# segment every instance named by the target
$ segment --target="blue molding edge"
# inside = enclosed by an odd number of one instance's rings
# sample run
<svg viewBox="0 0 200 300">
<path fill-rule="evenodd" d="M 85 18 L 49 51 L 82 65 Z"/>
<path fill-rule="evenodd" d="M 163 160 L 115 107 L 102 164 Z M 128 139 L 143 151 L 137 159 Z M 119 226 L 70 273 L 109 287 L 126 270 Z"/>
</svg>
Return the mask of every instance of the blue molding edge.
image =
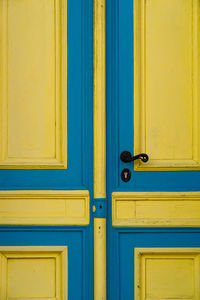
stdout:
<svg viewBox="0 0 200 300">
<path fill-rule="evenodd" d="M 106 198 L 94 198 L 94 217 L 97 218 L 106 218 L 107 205 L 106 204 Z"/>
<path fill-rule="evenodd" d="M 68 299 L 81 300 L 93 300 L 93 295 L 94 293 L 93 286 L 93 233 L 91 225 L 89 226 L 70 226 L 62 225 L 50 226 L 24 225 L 0 225 L 0 246 L 68 246 Z"/>
</svg>

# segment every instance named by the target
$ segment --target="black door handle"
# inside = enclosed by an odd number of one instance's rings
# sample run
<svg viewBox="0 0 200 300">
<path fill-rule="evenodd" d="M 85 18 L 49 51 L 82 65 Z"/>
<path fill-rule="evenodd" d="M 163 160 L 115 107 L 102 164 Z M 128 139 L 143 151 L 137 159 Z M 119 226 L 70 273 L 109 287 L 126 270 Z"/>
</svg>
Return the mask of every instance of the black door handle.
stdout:
<svg viewBox="0 0 200 300">
<path fill-rule="evenodd" d="M 125 163 L 126 163 L 137 160 L 137 159 L 141 159 L 144 163 L 148 162 L 149 158 L 149 156 L 147 154 L 143 153 L 133 156 L 132 155 L 129 151 L 123 151 L 120 156 L 120 159 Z"/>
</svg>

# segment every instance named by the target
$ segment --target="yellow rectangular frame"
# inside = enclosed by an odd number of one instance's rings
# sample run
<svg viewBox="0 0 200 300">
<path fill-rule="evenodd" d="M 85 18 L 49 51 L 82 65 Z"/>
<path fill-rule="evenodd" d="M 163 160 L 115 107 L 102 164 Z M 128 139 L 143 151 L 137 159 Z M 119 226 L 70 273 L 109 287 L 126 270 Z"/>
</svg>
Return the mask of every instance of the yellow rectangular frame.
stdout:
<svg viewBox="0 0 200 300">
<path fill-rule="evenodd" d="M 200 113 L 199 106 L 199 35 L 200 21 L 199 16 L 200 6 L 198 0 L 180 1 L 167 1 L 169 0 L 155 1 L 136 0 L 134 3 L 134 153 L 137 154 L 142 152 L 148 154 L 150 158 L 148 163 L 143 163 L 139 160 L 134 163 L 134 169 L 138 171 L 183 170 L 200 170 L 200 143 L 199 134 L 200 130 L 199 115 Z"/>
<path fill-rule="evenodd" d="M 89 191 L 85 190 L 69 191 L 33 191 L 0 191 L 0 224 L 10 224 L 45 225 L 88 225 L 90 216 L 89 203 Z"/>
<path fill-rule="evenodd" d="M 146 294 L 147 283 L 146 282 L 147 278 L 146 273 L 146 259 L 150 258 L 155 259 L 161 259 L 165 258 L 166 260 L 170 258 L 173 259 L 179 259 L 177 260 L 183 259 L 183 261 L 186 259 L 193 260 L 195 264 L 194 268 L 193 279 L 194 298 L 186 298 L 193 300 L 198 300 L 200 295 L 200 285 L 199 281 L 200 277 L 199 274 L 200 268 L 199 270 L 200 256 L 200 248 L 135 248 L 135 263 L 134 261 L 135 269 L 135 278 L 134 282 L 135 288 L 135 300 L 143 300 L 147 299 Z M 171 272 L 167 272 L 165 269 L 164 276 L 170 277 L 172 276 Z M 176 282 L 171 288 L 172 291 L 176 293 Z M 182 288 L 182 284 L 179 277 L 179 288 L 183 289 Z M 186 299 L 185 297 L 181 298 L 181 296 L 177 298 L 172 297 L 174 299 Z M 160 275 L 155 272 L 156 275 L 157 276 L 163 276 L 162 271 Z M 151 272 L 154 272 L 154 268 L 151 268 Z M 164 299 L 163 298 L 160 294 L 160 299 Z M 150 296 L 148 299 L 153 300 Z"/>
<path fill-rule="evenodd" d="M 112 195 L 112 222 L 113 226 L 200 226 L 200 192 L 114 192 Z"/>
<path fill-rule="evenodd" d="M 0 169 L 67 169 L 67 0 L 57 0 L 43 2 L 43 7 L 37 7 L 41 4 L 38 0 L 34 5 L 34 1 L 19 1 L 15 8 L 11 1 L 6 0 L 0 2 L 1 25 L 0 30 L 0 111 Z M 38 23 L 35 24 L 34 12 L 36 15 L 41 9 L 44 16 L 40 15 L 37 20 L 41 25 L 47 35 L 46 40 L 42 35 L 42 29 L 40 29 Z M 29 27 L 23 26 L 23 22 L 27 22 L 27 18 L 31 19 L 29 23 Z M 37 43 L 41 43 L 41 50 L 40 52 Z M 19 45 L 13 53 L 16 42 Z M 44 61 L 44 71 L 40 65 Z M 35 40 L 30 39 L 29 36 L 34 36 Z M 25 39 L 23 36 L 22 27 L 24 29 Z M 47 68 L 50 61 L 52 67 Z M 9 22 L 13 22 L 10 26 L 9 27 Z M 25 41 L 29 45 L 26 47 Z M 45 90 L 42 88 L 46 84 Z M 47 44 L 43 45 L 41 41 Z M 9 33 L 11 36 L 9 40 Z"/>
<path fill-rule="evenodd" d="M 55 270 L 56 274 L 55 290 L 56 294 L 56 299 L 67 300 L 68 298 L 68 249 L 67 247 L 55 246 L 0 246 L 0 284 L 1 282 L 0 298 L 3 300 L 7 300 L 7 292 L 8 286 L 7 282 L 8 278 L 8 261 L 11 259 L 18 260 L 25 259 L 43 259 L 54 258 L 56 262 Z M 23 271 L 23 267 L 19 272 L 18 276 L 20 276 L 21 271 L 24 277 Z"/>
</svg>

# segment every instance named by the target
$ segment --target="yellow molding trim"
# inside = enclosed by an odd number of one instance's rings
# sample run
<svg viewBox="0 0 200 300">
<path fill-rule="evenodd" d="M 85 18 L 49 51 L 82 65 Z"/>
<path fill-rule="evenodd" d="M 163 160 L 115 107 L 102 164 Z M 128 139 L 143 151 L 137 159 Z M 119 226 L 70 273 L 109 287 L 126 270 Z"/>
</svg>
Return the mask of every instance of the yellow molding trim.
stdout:
<svg viewBox="0 0 200 300">
<path fill-rule="evenodd" d="M 104 218 L 94 218 L 94 299 L 97 300 L 106 300 L 106 219 Z"/>
<path fill-rule="evenodd" d="M 144 254 L 155 254 L 159 253 L 164 254 L 172 253 L 177 254 L 183 254 L 185 253 L 196 254 L 200 253 L 200 248 L 191 248 L 187 247 L 183 248 L 182 247 L 180 248 L 174 247 L 176 248 L 161 248 L 157 247 L 159 248 L 135 248 L 135 255 L 136 257 Z"/>
<path fill-rule="evenodd" d="M 134 154 L 145 153 L 149 154 L 149 160 L 146 164 L 138 160 L 134 162 L 134 169 L 137 171 L 162 171 L 193 170 L 200 170 L 199 107 L 199 69 L 200 64 L 199 55 L 199 51 L 200 5 L 198 0 L 188 1 L 185 3 L 177 1 L 170 7 L 168 1 L 151 2 L 143 0 L 134 0 L 134 48 Z M 176 15 L 172 16 L 169 11 L 176 11 Z M 178 66 L 171 73 L 171 71 L 174 65 Z M 180 38 L 187 33 L 187 38 Z M 165 9 L 169 9 L 167 14 Z M 181 98 L 181 108 L 179 100 Z M 181 28 L 178 24 L 182 23 Z"/>
<path fill-rule="evenodd" d="M 11 276 L 12 279 L 16 280 L 16 276 L 22 277 L 26 276 L 27 268 L 20 262 L 28 260 L 30 261 L 33 260 L 39 263 L 34 266 L 35 270 L 31 270 L 34 272 L 37 272 L 37 268 L 43 258 L 45 261 L 54 259 L 55 263 L 55 268 L 54 270 L 55 274 L 50 274 L 56 278 L 54 282 L 55 286 L 56 299 L 60 299 L 67 300 L 68 298 L 68 247 L 54 246 L 4 246 L 0 248 L 0 267 L 1 265 L 0 274 L 0 281 L 1 285 L 0 298 L 3 300 L 7 300 L 8 286 L 8 278 Z M 17 290 L 23 293 L 24 289 L 23 284 L 17 286 Z M 8 262 L 12 262 L 12 258 L 14 263 L 13 268 L 15 269 L 8 269 Z M 47 270 L 43 269 L 44 282 Z M 12 292 L 12 288 L 10 288 L 10 292 Z M 28 288 L 25 288 L 26 293 Z M 27 270 L 30 272 L 30 268 Z M 16 265 L 17 260 L 18 264 Z M 27 281 L 30 283 L 30 280 Z M 32 297 L 29 298 L 32 299 Z"/>
<path fill-rule="evenodd" d="M 89 225 L 89 191 L 84 190 L 76 191 L 36 191 L 0 191 L 0 224 L 14 224 L 18 225 L 22 224 L 33 225 Z"/>
<path fill-rule="evenodd" d="M 105 104 L 105 0 L 94 0 L 94 198 L 106 198 L 106 127 Z"/>
<path fill-rule="evenodd" d="M 1 254 L 3 252 L 9 253 L 9 255 L 17 252 L 49 252 L 63 252 L 63 250 L 66 254 L 67 248 L 66 246 L 0 246 L 0 250 Z"/>
<path fill-rule="evenodd" d="M 94 0 L 94 17 L 93 21 L 94 25 L 94 96 L 94 112 L 93 110 L 94 118 L 94 198 L 106 198 L 106 131 L 105 86 L 105 0 Z M 94 218 L 94 300 L 106 300 L 106 218 Z"/>
<path fill-rule="evenodd" d="M 8 4 L 6 0 L 0 4 L 1 16 L 1 24 L 0 33 L 1 37 L 0 58 L 1 63 L 0 72 L 0 169 L 67 169 L 67 0 L 57 0 L 44 4 L 41 10 L 38 8 L 41 14 L 38 18 L 38 26 L 34 25 L 37 3 L 25 1 L 15 7 L 12 3 Z M 45 43 L 41 52 L 35 51 L 36 44 L 41 42 L 41 39 Z M 18 49 L 14 56 L 9 50 L 10 43 Z M 13 84 L 13 79 L 12 70 L 16 70 L 18 81 Z M 21 58 L 25 56 L 25 64 L 28 63 L 25 70 L 21 66 Z M 26 23 L 27 19 L 30 20 L 29 24 L 23 34 L 23 29 L 21 24 Z M 44 39 L 45 31 L 48 30 L 48 39 Z M 30 43 L 30 36 L 34 36 L 34 42 Z M 30 80 L 24 82 L 24 78 L 31 78 Z M 44 57 L 49 57 L 48 64 Z M 31 15 L 26 15 L 28 10 Z M 19 18 L 23 19 L 20 24 Z M 9 6 L 9 17 L 8 19 L 8 8 Z"/>
<path fill-rule="evenodd" d="M 152 293 L 158 297 L 150 297 L 147 299 L 169 299 L 178 299 L 177 294 L 182 295 L 181 299 L 191 298 L 189 297 L 183 297 L 187 294 L 188 288 L 193 291 L 193 295 L 192 299 L 199 299 L 200 295 L 199 284 L 199 274 L 200 252 L 200 248 L 135 248 L 135 270 L 134 268 L 135 278 L 134 282 L 135 288 L 135 300 L 142 300 L 146 299 L 146 295 Z M 167 289 L 160 289 L 160 283 L 154 284 L 156 282 L 161 282 L 165 282 Z"/>
<path fill-rule="evenodd" d="M 112 195 L 112 222 L 113 226 L 183 226 L 200 226 L 200 192 L 114 192 Z"/>
</svg>

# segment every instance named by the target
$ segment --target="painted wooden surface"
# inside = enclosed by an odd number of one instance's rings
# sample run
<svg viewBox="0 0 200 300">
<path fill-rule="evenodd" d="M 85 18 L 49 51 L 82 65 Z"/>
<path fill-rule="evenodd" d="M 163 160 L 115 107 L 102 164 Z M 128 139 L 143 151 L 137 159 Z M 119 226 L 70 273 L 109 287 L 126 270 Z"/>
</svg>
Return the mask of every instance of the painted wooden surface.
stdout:
<svg viewBox="0 0 200 300">
<path fill-rule="evenodd" d="M 156 299 L 186 299 L 197 300 L 200 296 L 199 279 L 200 248 L 143 248 L 145 249 L 136 248 L 135 253 L 135 300 L 143 300 L 147 299 L 151 300 Z"/>
<path fill-rule="evenodd" d="M 0 246 L 4 248 L 11 247 L 15 249 L 16 245 L 22 252 L 18 252 L 22 259 L 21 261 L 25 264 L 23 257 L 24 252 L 28 252 L 27 248 L 25 251 L 23 247 L 28 248 L 31 247 L 30 256 L 34 258 L 37 265 L 39 265 L 39 260 L 36 259 L 40 255 L 42 259 L 42 249 L 44 249 L 47 257 L 47 270 L 41 270 L 42 274 L 46 273 L 46 278 L 42 278 L 41 280 L 48 283 L 51 275 L 49 274 L 48 270 L 53 270 L 51 263 L 48 263 L 48 257 L 54 257 L 57 253 L 57 258 L 62 255 L 61 250 L 67 248 L 67 258 L 63 264 L 60 261 L 59 265 L 63 267 L 63 271 L 67 275 L 66 280 L 63 278 L 65 282 L 64 290 L 65 297 L 68 295 L 67 299 L 71 299 L 84 300 L 93 299 L 93 288 L 91 280 L 93 271 L 93 264 L 91 258 L 93 254 L 90 231 L 90 226 L 10 226 L 0 226 Z M 30 268 L 27 268 L 26 272 L 33 272 L 32 267 L 30 262 Z M 17 269 L 20 269 L 20 257 L 17 263 Z M 38 254 L 34 252 L 32 247 L 38 248 Z M 61 275 L 57 282 L 59 286 L 62 279 Z M 24 284 L 21 284 L 22 286 L 15 287 L 19 289 L 23 289 Z M 20 277 L 15 279 L 20 282 Z M 33 269 L 37 274 L 37 268 Z M 44 260 L 41 265 L 45 265 Z M 37 300 L 42 300 L 45 298 L 40 298 Z M 54 282 L 54 288 L 55 286 L 55 280 Z"/>
<path fill-rule="evenodd" d="M 0 7 L 1 15 L 1 25 L 0 30 L 1 40 L 0 55 L 1 59 L 0 70 L 0 81 L 1 91 L 0 96 L 1 118 L 0 134 L 1 138 L 0 163 L 0 168 L 66 168 L 67 164 L 67 119 L 66 115 L 67 93 L 67 0 L 56 0 L 34 1 L 24 1 L 12 0 L 10 1 L 1 1 Z"/>
<path fill-rule="evenodd" d="M 198 81 L 199 53 L 199 5 L 198 1 L 182 0 L 178 1 L 152 0 L 141 1 L 125 0 L 109 0 L 107 4 L 107 79 L 106 83 L 107 93 L 107 162 L 107 196 L 108 200 L 107 257 L 108 299 L 138 300 L 173 299 L 199 299 L 199 249 L 200 245 L 199 200 L 200 181 L 199 162 Z M 125 163 L 120 160 L 120 153 L 126 150 L 130 151 L 133 156 L 145 151 L 151 159 L 147 165 L 136 162 Z M 141 264 L 140 259 L 140 269 L 136 268 L 138 261 L 134 250 L 138 249 L 153 249 L 149 254 L 150 260 Z M 131 172 L 131 180 L 126 183 L 121 180 L 121 171 L 127 167 Z"/>
<path fill-rule="evenodd" d="M 110 40 L 108 35 L 108 59 L 113 68 L 110 76 L 108 66 L 108 100 L 108 152 L 108 174 L 107 178 L 108 206 L 108 252 L 106 257 L 106 218 L 98 218 L 94 220 L 94 262 L 95 268 L 93 273 L 93 225 L 81 226 L 79 217 L 89 217 L 83 208 L 85 200 L 81 199 L 70 201 L 72 196 L 52 199 L 39 196 L 40 207 L 36 207 L 36 201 L 25 196 L 22 201 L 17 197 L 18 205 L 14 207 L 12 198 L 2 204 L 2 214 L 21 215 L 21 222 L 30 207 L 30 216 L 35 213 L 34 218 L 41 214 L 44 222 L 44 214 L 61 218 L 65 210 L 65 215 L 60 224 L 68 225 L 75 216 L 75 226 L 0 226 L 0 244 L 20 247 L 34 245 L 68 247 L 68 285 L 69 299 L 93 299 L 93 274 L 94 276 L 95 299 L 106 299 L 106 258 L 109 262 L 108 271 L 108 299 L 134 299 L 134 289 L 135 285 L 134 268 L 135 261 L 134 248 L 168 248 L 165 259 L 172 260 L 176 263 L 162 264 L 160 260 L 163 254 L 154 249 L 150 256 L 155 258 L 153 268 L 143 267 L 146 277 L 140 284 L 147 287 L 142 294 L 149 293 L 151 299 L 156 298 L 177 297 L 184 299 L 198 299 L 199 295 L 195 285 L 198 272 L 192 272 L 197 269 L 195 264 L 199 257 L 193 248 L 200 248 L 199 229 L 195 228 L 132 228 L 112 228 L 112 218 L 111 195 L 113 191 L 137 191 L 143 198 L 139 201 L 132 197 L 127 201 L 127 195 L 115 203 L 118 207 L 114 211 L 116 220 L 126 220 L 129 225 L 135 225 L 138 219 L 150 220 L 148 225 L 152 225 L 155 219 L 163 219 L 162 223 L 178 220 L 176 225 L 183 225 L 183 220 L 188 224 L 187 215 L 191 213 L 191 219 L 198 219 L 198 198 L 180 196 L 172 197 L 167 193 L 165 200 L 161 197 L 150 198 L 152 190 L 158 195 L 157 191 L 180 192 L 189 186 L 191 190 L 199 190 L 199 172 L 189 173 L 185 172 L 172 174 L 164 171 L 163 175 L 158 172 L 135 172 L 132 165 L 127 165 L 132 171 L 132 180 L 127 185 L 119 180 L 123 165 L 119 160 L 119 151 L 133 148 L 133 63 L 133 0 L 107 1 L 108 15 L 112 12 L 107 29 L 111 28 L 112 36 Z M 86 72 L 92 67 L 88 55 L 91 59 L 91 35 L 84 33 L 92 25 L 91 20 L 86 22 L 87 17 L 92 15 L 91 4 L 76 0 L 69 1 L 70 13 L 68 32 L 69 45 L 68 78 L 69 95 L 68 100 L 68 128 L 69 148 L 67 170 L 0 170 L 1 189 L 16 188 L 34 190 L 44 189 L 55 190 L 54 197 L 61 187 L 67 191 L 70 187 L 73 191 L 86 190 L 93 194 L 92 173 L 92 113 L 92 101 L 87 100 L 87 95 L 91 95 L 91 84 L 92 72 Z M 198 168 L 198 161 L 194 164 L 191 149 L 191 136 L 193 142 L 198 132 L 191 124 L 192 114 L 195 105 L 191 106 L 184 97 L 189 95 L 194 84 L 187 80 L 187 86 L 183 85 L 194 67 L 189 60 L 195 56 L 184 39 L 180 41 L 183 31 L 194 38 L 198 21 L 194 14 L 196 2 L 174 0 L 175 12 L 179 11 L 177 20 L 184 24 L 182 29 L 178 27 L 176 43 L 181 42 L 180 52 L 186 45 L 187 63 L 185 75 L 181 72 L 183 65 L 175 70 L 182 75 L 179 84 L 184 86 L 184 91 L 178 90 L 174 101 L 183 95 L 184 102 L 181 112 L 186 118 L 186 125 L 174 111 L 164 117 L 177 118 L 178 129 L 186 132 L 187 141 L 178 154 L 182 159 L 174 152 L 171 160 L 169 151 L 161 146 L 156 151 L 164 150 L 167 157 L 159 159 L 162 170 L 182 168 Z M 95 17 L 100 17 L 96 29 L 102 46 L 95 40 L 99 54 L 96 58 L 96 79 L 101 80 L 99 85 L 94 84 L 95 95 L 94 110 L 94 196 L 99 199 L 106 198 L 105 99 L 105 79 L 104 75 L 105 61 L 105 39 L 104 30 L 105 26 L 104 1 L 94 2 L 102 12 Z M 8 284 L 4 281 L 3 286 L 9 288 L 17 279 L 19 284 L 7 291 L 12 297 L 32 297 L 37 298 L 39 294 L 44 298 L 60 298 L 59 292 L 55 297 L 56 291 L 55 268 L 51 258 L 37 260 L 33 255 L 25 260 L 22 256 L 20 261 L 11 262 L 9 268 Z M 159 37 L 163 43 L 163 36 L 159 36 L 157 31 L 165 21 L 169 24 L 168 15 L 164 18 L 157 12 L 153 1 L 147 0 L 143 16 L 153 38 Z M 32 290 L 24 288 L 15 274 L 20 270 L 34 279 L 39 289 L 26 296 Z M 172 1 L 161 0 L 158 4 L 164 9 L 169 2 L 170 10 Z M 166 139 L 174 141 L 174 135 L 166 130 Z M 40 274 L 37 278 L 33 272 L 33 258 L 37 270 Z M 173 274 L 172 278 L 168 276 L 176 266 L 180 271 L 181 275 L 177 272 Z M 183 255 L 179 249 L 188 246 L 189 252 Z M 156 120 L 156 111 L 150 112 L 159 125 L 161 116 Z M 48 28 L 52 34 L 51 20 L 48 13 Z M 150 57 L 154 49 L 155 45 L 147 50 Z M 42 275 L 45 269 L 49 275 L 44 280 Z M 53 5 L 50 0 L 46 6 L 52 10 Z M 115 136 L 110 139 L 110 131 L 115 130 Z M 24 278 L 28 288 L 30 285 L 29 278 Z M 152 86 L 145 85 L 150 95 Z M 114 92 L 109 90 L 110 86 L 117 87 Z M 169 285 L 170 289 L 161 288 L 164 284 Z M 149 14 L 156 17 L 150 22 Z M 164 33 L 169 37 L 168 26 Z M 114 102 L 114 108 L 111 115 L 110 109 Z M 172 26 L 177 26 L 176 22 L 173 18 Z M 171 79 L 169 75 L 167 81 L 171 86 Z M 185 62 L 185 58 L 180 55 L 179 59 Z M 163 159 L 168 161 L 163 168 Z M 22 5 L 30 5 L 21 0 Z M 174 276 L 178 284 L 174 286 Z M 145 37 L 146 47 L 149 39 Z M 179 139 L 183 141 L 182 131 Z M 159 78 L 163 83 L 164 75 Z M 170 98 L 170 89 L 166 89 Z M 162 106 L 159 111 L 164 114 Z M 159 282 L 155 288 L 154 281 Z M 148 191 L 144 198 L 144 190 Z M 53 121 L 57 120 L 54 113 Z M 180 164 L 177 168 L 176 159 Z M 169 48 L 174 46 L 169 42 Z M 145 112 L 145 118 L 150 118 Z M 102 122 L 99 129 L 98 122 Z M 159 63 L 158 69 L 163 65 Z M 146 202 L 151 206 L 147 208 Z M 188 15 L 184 7 L 188 9 Z M 45 201 L 50 202 L 46 206 Z M 101 60 L 100 69 L 98 64 Z M 196 91 L 192 91 L 195 96 Z"/>
<path fill-rule="evenodd" d="M 43 152 L 38 169 L 32 170 L 34 166 L 27 167 L 27 162 L 21 168 L 18 163 L 17 170 L 13 169 L 11 161 L 10 169 L 4 170 L 0 169 L 0 189 L 13 190 L 20 189 L 71 190 L 88 190 L 91 179 L 90 171 L 92 167 L 92 145 L 93 141 L 92 130 L 93 97 L 92 58 L 93 47 L 92 40 L 93 30 L 92 26 L 93 19 L 91 2 L 83 5 L 81 1 L 67 1 L 63 0 L 53 1 L 18 1 L 1 1 L 0 6 L 1 22 L 0 31 L 6 28 L 7 4 L 14 14 L 13 18 L 8 18 L 9 28 L 11 32 L 9 43 L 13 43 L 12 58 L 12 68 L 14 68 L 14 59 L 16 59 L 17 72 L 25 73 L 24 78 L 29 82 L 20 84 L 19 76 L 9 83 L 10 89 L 14 90 L 13 86 L 20 90 L 24 96 L 12 95 L 13 106 L 12 117 L 9 122 L 17 122 L 15 129 L 11 131 L 12 138 L 16 140 L 16 147 L 22 140 L 17 138 L 18 134 L 24 136 L 26 140 L 22 146 L 29 149 L 31 153 L 40 151 L 42 146 Z M 67 138 L 67 149 L 63 149 L 68 168 L 56 170 L 64 167 L 49 154 L 57 143 L 58 152 L 66 147 Z M 51 92 L 54 88 L 54 82 L 60 92 L 63 91 L 63 95 L 53 97 Z M 1 60 L 0 72 L 1 76 L 0 82 L 7 78 L 2 76 L 2 65 L 6 60 Z M 42 94 L 38 97 L 35 92 L 48 92 L 50 99 Z M 38 164 L 37 154 L 30 163 L 36 165 Z M 6 118 L 5 109 L 1 109 L 3 116 L 0 123 Z M 30 142 L 31 138 L 37 142 L 36 149 Z M 26 88 L 31 93 L 31 97 L 26 97 Z M 8 98 L 0 96 L 1 101 L 5 100 L 5 106 Z M 22 19 L 15 27 L 14 23 L 18 18 Z M 58 131 L 57 142 L 54 138 L 56 129 Z M 50 77 L 55 79 L 52 84 L 48 83 Z M 3 129 L 3 136 L 7 137 L 7 131 Z M 0 151 L 7 155 L 0 144 Z M 49 74 L 49 68 L 53 68 L 53 74 Z M 2 40 L 0 53 L 5 44 Z M 39 76 L 37 81 L 34 76 L 35 72 Z M 31 72 L 35 80 L 31 81 Z M 27 43 L 27 47 L 23 47 L 23 43 Z M 22 65 L 24 56 L 26 63 Z M 44 155 L 46 150 L 49 158 Z M 66 105 L 66 92 L 67 94 L 67 108 Z M 46 87 L 41 83 L 46 82 Z M 22 26 L 26 20 L 26 26 Z M 38 47 L 34 41 L 38 41 Z M 0 93 L 4 90 L 0 87 Z M 5 36 L 0 34 L 1 39 Z M 27 71 L 30 76 L 26 77 Z M 46 140 L 50 141 L 47 146 Z M 52 140 L 54 146 L 50 145 Z M 59 49 L 55 49 L 57 44 Z M 15 76 L 9 72 L 10 76 Z M 12 147 L 12 152 L 16 149 Z M 30 51 L 33 55 L 32 60 Z M 68 60 L 66 68 L 66 59 Z"/>
<path fill-rule="evenodd" d="M 134 153 L 146 152 L 150 157 L 148 164 L 135 163 L 136 170 L 161 169 L 200 169 L 199 131 L 199 63 L 198 59 L 199 53 L 199 2 L 196 0 L 167 0 L 139 1 L 134 1 L 134 95 L 134 109 L 135 115 L 134 126 L 134 134 L 135 138 Z"/>
<path fill-rule="evenodd" d="M 89 209 L 90 204 L 89 191 L 46 191 L 0 191 L 0 224 L 21 224 L 56 225 L 89 225 L 90 212 Z"/>
<path fill-rule="evenodd" d="M 182 300 L 188 299 L 195 300 L 199 299 L 199 263 L 200 231 L 196 228 L 178 228 L 180 229 L 149 228 L 143 229 L 139 228 L 131 229 L 123 228 L 125 229 L 119 229 L 115 236 L 116 237 L 115 256 L 116 258 L 113 272 L 120 272 L 118 276 L 115 276 L 115 284 L 113 288 L 114 297 L 125 300 L 133 299 L 137 300 L 152 299 L 171 299 Z M 135 256 L 137 252 L 139 255 Z"/>
<path fill-rule="evenodd" d="M 105 8 L 106 4 L 105 0 L 94 0 L 94 7 L 93 28 L 94 32 L 93 36 L 94 52 L 94 56 L 93 60 L 94 64 L 94 73 L 93 96 L 94 99 L 93 104 L 93 127 L 94 141 L 93 139 L 94 151 L 94 171 L 93 175 L 94 189 L 94 204 L 93 209 L 94 222 L 94 300 L 106 300 L 107 296 L 107 291 L 106 286 L 107 284 L 106 277 L 106 221 L 105 214 L 98 214 L 97 210 L 102 209 L 102 206 L 106 205 L 106 92 L 105 88 L 106 74 L 106 51 L 105 47 L 106 31 L 106 24 L 105 20 L 106 12 Z M 104 205 L 97 205 L 97 201 L 103 201 Z"/>
<path fill-rule="evenodd" d="M 93 110 L 94 114 L 94 198 L 106 198 L 106 114 L 105 116 L 106 110 L 105 109 L 106 105 L 105 92 L 105 0 L 99 1 L 94 1 L 94 87 L 94 106 Z"/>
<path fill-rule="evenodd" d="M 112 222 L 113 226 L 200 226 L 200 192 L 114 192 L 112 195 Z"/>
<path fill-rule="evenodd" d="M 93 299 L 93 230 L 90 213 L 92 205 L 90 198 L 93 194 L 93 135 L 93 37 L 93 1 L 69 0 L 46 0 L 42 1 L 6 0 L 0 2 L 0 112 L 0 132 L 2 144 L 0 148 L 0 243 L 1 247 L 20 247 L 12 254 L 0 249 L 1 256 L 5 269 L 0 268 L 2 299 L 46 299 L 59 300 L 69 299 L 86 300 Z M 67 258 L 63 264 L 60 250 L 48 250 L 55 248 L 67 248 Z M 23 247 L 40 247 L 29 252 Z M 46 249 L 42 254 L 42 247 Z M 9 257 L 15 255 L 14 259 Z"/>
<path fill-rule="evenodd" d="M 67 247 L 0 247 L 0 254 L 1 276 L 0 280 L 1 284 L 1 299 L 3 300 L 16 298 L 19 299 L 36 299 L 40 300 L 44 299 L 61 300 L 68 300 L 67 293 L 68 288 L 67 286 L 68 266 Z"/>
<path fill-rule="evenodd" d="M 94 218 L 94 300 L 106 300 L 107 298 L 107 285 L 108 283 L 106 273 L 107 273 L 106 266 L 106 242 L 107 244 L 106 235 L 106 218 Z"/>
</svg>

